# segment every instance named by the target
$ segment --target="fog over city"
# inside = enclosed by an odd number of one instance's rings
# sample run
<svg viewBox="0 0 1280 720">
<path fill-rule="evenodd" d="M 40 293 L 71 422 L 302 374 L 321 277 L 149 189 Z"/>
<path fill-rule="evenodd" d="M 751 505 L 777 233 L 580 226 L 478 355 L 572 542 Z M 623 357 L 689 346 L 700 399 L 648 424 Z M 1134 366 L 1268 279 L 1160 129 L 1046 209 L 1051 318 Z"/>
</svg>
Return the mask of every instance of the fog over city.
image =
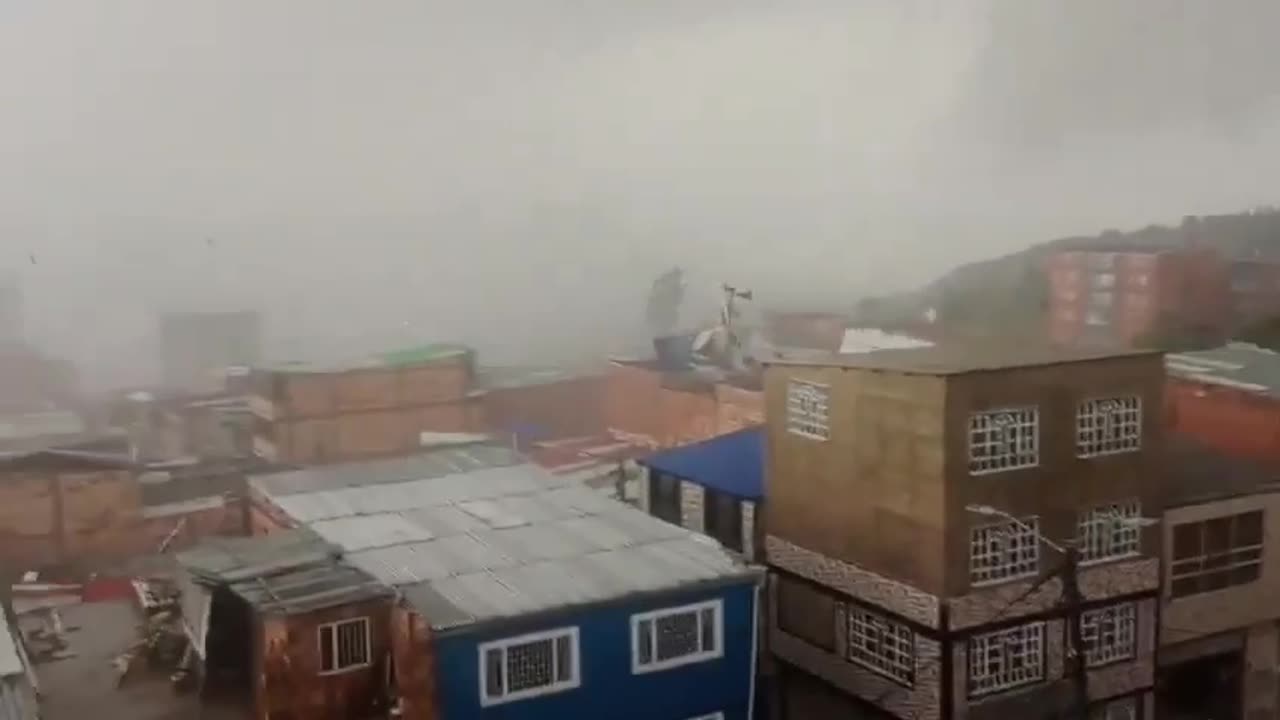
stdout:
<svg viewBox="0 0 1280 720">
<path fill-rule="evenodd" d="M 0 269 L 18 274 L 24 290 L 29 339 L 78 362 L 92 385 L 141 382 L 153 372 L 155 314 L 165 310 L 261 308 L 266 314 L 269 356 L 323 356 L 431 340 L 469 341 L 491 361 L 568 360 L 643 339 L 643 301 L 654 275 L 675 263 L 687 268 L 694 310 L 707 310 L 721 280 L 754 288 L 758 297 L 793 306 L 839 303 L 924 282 L 954 265 L 1058 236 L 1273 204 L 1280 181 L 1280 80 L 1272 61 L 1280 4 L 1272 1 L 1076 0 L 859 0 L 586 2 L 582 0 L 189 0 L 11 0 L 0 4 Z"/>
</svg>

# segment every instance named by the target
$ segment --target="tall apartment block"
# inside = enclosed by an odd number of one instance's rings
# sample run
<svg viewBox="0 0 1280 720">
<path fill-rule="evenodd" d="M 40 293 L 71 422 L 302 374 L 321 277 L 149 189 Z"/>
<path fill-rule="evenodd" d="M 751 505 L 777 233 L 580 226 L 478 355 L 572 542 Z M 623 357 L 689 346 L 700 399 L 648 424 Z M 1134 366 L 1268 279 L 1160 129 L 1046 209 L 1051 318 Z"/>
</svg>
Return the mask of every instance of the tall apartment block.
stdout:
<svg viewBox="0 0 1280 720">
<path fill-rule="evenodd" d="M 1226 263 L 1213 251 L 1190 248 L 1162 249 L 1136 248 L 1101 251 L 1097 250 L 1061 252 L 1051 257 L 1048 264 L 1049 294 L 1049 337 L 1061 344 L 1085 344 L 1132 343 L 1163 335 L 1194 335 L 1217 338 L 1225 332 L 1231 318 L 1231 301 Z"/>
<path fill-rule="evenodd" d="M 1160 515 L 1162 357 L 1157 353 L 1021 348 L 1005 352 L 935 348 L 887 351 L 808 362 L 774 362 L 765 372 L 767 493 L 765 554 L 770 573 L 767 647 L 780 668 L 775 708 L 783 720 L 825 717 L 1032 719 L 1060 713 L 1079 700 L 1069 643 L 1070 619 L 1080 614 L 1090 715 L 1108 720 L 1152 719 L 1161 532 L 1143 518 Z M 1078 552 L 1078 572 L 1065 573 L 1064 548 L 1073 543 Z M 1069 602 L 1064 577 L 1077 579 L 1083 600 Z"/>
</svg>

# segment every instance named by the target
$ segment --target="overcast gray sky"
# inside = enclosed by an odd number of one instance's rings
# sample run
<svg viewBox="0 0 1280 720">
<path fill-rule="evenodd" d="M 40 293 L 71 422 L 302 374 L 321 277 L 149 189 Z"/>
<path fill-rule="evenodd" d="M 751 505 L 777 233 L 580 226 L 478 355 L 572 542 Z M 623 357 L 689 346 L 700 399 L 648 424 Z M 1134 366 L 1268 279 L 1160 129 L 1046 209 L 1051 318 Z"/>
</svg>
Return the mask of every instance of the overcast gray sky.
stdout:
<svg viewBox="0 0 1280 720">
<path fill-rule="evenodd" d="M 413 339 L 473 341 L 499 361 L 573 354 L 640 324 L 647 284 L 662 267 L 681 262 L 703 295 L 723 280 L 754 286 L 765 297 L 855 297 L 919 283 L 955 264 L 1048 238 L 1273 203 L 1280 173 L 1277 55 L 1270 33 L 1280 25 L 1280 3 L 1263 0 L 654 0 L 610 3 L 597 0 L 64 0 L 10 0 L 0 3 L 0 263 L 23 277 L 31 338 L 94 365 L 90 377 L 117 382 L 142 380 L 153 366 L 153 314 L 163 309 L 258 306 L 269 312 L 273 355 L 335 353 Z"/>
</svg>

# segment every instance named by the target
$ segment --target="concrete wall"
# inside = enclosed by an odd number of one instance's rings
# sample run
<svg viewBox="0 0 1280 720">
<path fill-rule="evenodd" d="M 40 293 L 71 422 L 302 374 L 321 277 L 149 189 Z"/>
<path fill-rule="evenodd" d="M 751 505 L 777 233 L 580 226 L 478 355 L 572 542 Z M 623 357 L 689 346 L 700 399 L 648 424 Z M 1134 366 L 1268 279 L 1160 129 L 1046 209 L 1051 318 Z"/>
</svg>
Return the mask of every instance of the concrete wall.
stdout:
<svg viewBox="0 0 1280 720">
<path fill-rule="evenodd" d="M 1164 515 L 1165 552 L 1164 561 L 1167 569 L 1172 561 L 1172 539 L 1174 525 L 1259 510 L 1264 511 L 1264 543 L 1261 572 L 1258 581 L 1209 592 L 1175 598 L 1171 597 L 1170 581 L 1166 576 L 1162 591 L 1165 601 L 1162 616 L 1161 641 L 1163 645 L 1172 645 L 1203 637 L 1276 621 L 1280 615 L 1280 537 L 1280 492 L 1239 497 L 1168 509 Z"/>
<path fill-rule="evenodd" d="M 781 539 L 836 560 L 856 565 L 879 576 L 894 578 L 935 595 L 942 594 L 944 581 L 945 497 L 943 454 L 945 384 L 941 378 L 874 373 L 840 368 L 773 366 L 765 373 L 765 393 L 768 418 L 767 461 L 768 533 Z M 829 411 L 830 438 L 824 441 L 795 435 L 786 429 L 786 392 L 791 378 L 824 384 L 830 388 Z"/>
</svg>

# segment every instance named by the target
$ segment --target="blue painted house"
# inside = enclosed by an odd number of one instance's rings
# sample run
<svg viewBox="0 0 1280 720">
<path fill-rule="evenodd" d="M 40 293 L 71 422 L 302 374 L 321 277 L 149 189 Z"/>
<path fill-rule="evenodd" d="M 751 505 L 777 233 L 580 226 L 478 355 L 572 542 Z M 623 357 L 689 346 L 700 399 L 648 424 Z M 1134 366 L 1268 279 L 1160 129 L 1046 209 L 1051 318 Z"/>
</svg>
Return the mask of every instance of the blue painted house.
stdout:
<svg viewBox="0 0 1280 720">
<path fill-rule="evenodd" d="M 760 530 L 756 522 L 757 511 L 764 497 L 764 431 L 762 427 L 753 427 L 699 442 L 658 452 L 638 461 L 645 470 L 641 475 L 638 491 L 639 506 L 654 517 L 712 537 L 750 562 L 762 559 Z"/>
<path fill-rule="evenodd" d="M 343 561 L 396 588 L 411 621 L 392 623 L 397 681 L 405 718 L 484 719 L 751 720 L 755 715 L 759 590 L 763 574 L 708 538 L 661 521 L 582 484 L 551 473 L 502 448 L 475 446 L 392 460 L 316 468 L 253 478 L 254 499 L 343 549 Z"/>
</svg>

